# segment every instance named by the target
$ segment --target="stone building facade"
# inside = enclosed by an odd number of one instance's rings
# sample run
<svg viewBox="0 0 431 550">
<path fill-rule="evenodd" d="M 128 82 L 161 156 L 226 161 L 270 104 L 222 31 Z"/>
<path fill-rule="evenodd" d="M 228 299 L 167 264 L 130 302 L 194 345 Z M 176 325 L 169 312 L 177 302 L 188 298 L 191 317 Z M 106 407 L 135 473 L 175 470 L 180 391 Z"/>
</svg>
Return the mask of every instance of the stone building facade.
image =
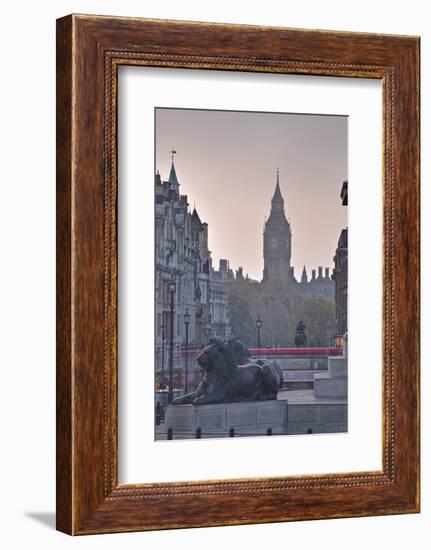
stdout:
<svg viewBox="0 0 431 550">
<path fill-rule="evenodd" d="M 335 293 L 336 315 L 336 328 L 338 337 L 344 337 L 348 329 L 347 315 L 348 297 L 348 229 L 344 228 L 341 232 L 334 258 L 334 271 Z M 341 194 L 342 204 L 348 206 L 348 184 L 346 180 L 342 187 Z"/>
<path fill-rule="evenodd" d="M 189 314 L 188 335 L 189 349 L 202 347 L 213 337 L 230 338 L 230 326 L 227 297 L 224 286 L 225 279 L 233 275 L 226 260 L 220 260 L 220 270 L 213 269 L 211 253 L 208 247 L 208 224 L 201 221 L 196 209 L 190 212 L 187 195 L 181 195 L 173 157 L 168 181 L 163 181 L 158 171 L 155 177 L 155 325 L 156 357 L 157 369 L 161 368 L 162 361 L 166 367 L 166 354 L 170 340 L 171 298 L 172 293 L 174 314 L 173 333 L 174 349 L 177 356 L 175 363 L 180 362 L 179 355 L 185 345 L 186 337 L 186 314 Z"/>
<path fill-rule="evenodd" d="M 270 214 L 265 223 L 263 235 L 263 244 L 264 266 L 262 282 L 273 281 L 291 281 L 305 298 L 317 298 L 321 297 L 335 299 L 335 284 L 329 272 L 329 267 L 326 267 L 324 274 L 322 265 L 318 267 L 318 273 L 316 277 L 316 269 L 312 270 L 310 280 L 304 265 L 300 281 L 296 280 L 293 266 L 291 266 L 292 236 L 291 226 L 286 217 L 283 198 L 280 188 L 279 173 L 277 169 L 276 187 L 271 202 Z"/>
</svg>

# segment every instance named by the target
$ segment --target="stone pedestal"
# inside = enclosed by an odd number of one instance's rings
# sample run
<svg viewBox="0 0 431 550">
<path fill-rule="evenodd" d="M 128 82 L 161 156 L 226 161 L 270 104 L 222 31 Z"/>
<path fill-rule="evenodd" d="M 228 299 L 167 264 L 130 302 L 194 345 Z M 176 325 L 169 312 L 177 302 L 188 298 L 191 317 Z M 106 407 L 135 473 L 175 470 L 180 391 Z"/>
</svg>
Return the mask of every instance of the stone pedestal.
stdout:
<svg viewBox="0 0 431 550">
<path fill-rule="evenodd" d="M 161 406 L 166 406 L 168 403 L 168 397 L 169 393 L 167 389 L 163 390 L 160 390 L 156 391 L 155 396 L 155 400 L 156 404 L 159 402 Z M 174 399 L 183 395 L 184 394 L 184 390 L 180 389 L 174 389 L 173 392 L 173 399 Z"/>
<path fill-rule="evenodd" d="M 316 403 L 289 404 L 289 413 L 288 435 L 306 434 L 347 432 L 347 402 L 330 402 L 326 403 L 314 402 Z"/>
<path fill-rule="evenodd" d="M 216 437 L 229 437 L 229 430 L 234 427 L 235 437 L 240 436 L 266 435 L 269 427 L 274 435 L 287 433 L 287 400 L 273 400 L 271 401 L 260 401 L 202 405 L 169 405 L 166 410 L 165 423 L 166 430 L 170 427 L 179 438 L 195 437 L 197 428 L 201 429 L 201 438 Z"/>
<path fill-rule="evenodd" d="M 314 390 L 316 398 L 346 398 L 348 390 L 347 377 L 347 334 L 345 338 L 345 343 L 343 351 L 343 356 L 339 357 L 328 357 L 328 373 L 320 373 L 314 375 Z"/>
</svg>

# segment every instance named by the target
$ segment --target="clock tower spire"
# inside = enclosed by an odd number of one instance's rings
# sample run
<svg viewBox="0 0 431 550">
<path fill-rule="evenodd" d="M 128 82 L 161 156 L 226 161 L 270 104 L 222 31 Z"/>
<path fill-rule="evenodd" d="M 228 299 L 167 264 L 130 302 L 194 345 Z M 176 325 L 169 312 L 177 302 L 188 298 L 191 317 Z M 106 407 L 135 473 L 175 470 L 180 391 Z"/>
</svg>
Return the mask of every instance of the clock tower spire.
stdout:
<svg viewBox="0 0 431 550">
<path fill-rule="evenodd" d="M 293 278 L 293 272 L 290 264 L 291 260 L 291 230 L 290 225 L 286 217 L 284 207 L 284 200 L 281 192 L 279 172 L 277 167 L 276 182 L 276 187 L 271 202 L 271 209 L 270 214 L 265 224 L 263 236 L 264 242 L 264 262 L 263 281 L 269 281 L 273 280 L 286 281 Z"/>
</svg>

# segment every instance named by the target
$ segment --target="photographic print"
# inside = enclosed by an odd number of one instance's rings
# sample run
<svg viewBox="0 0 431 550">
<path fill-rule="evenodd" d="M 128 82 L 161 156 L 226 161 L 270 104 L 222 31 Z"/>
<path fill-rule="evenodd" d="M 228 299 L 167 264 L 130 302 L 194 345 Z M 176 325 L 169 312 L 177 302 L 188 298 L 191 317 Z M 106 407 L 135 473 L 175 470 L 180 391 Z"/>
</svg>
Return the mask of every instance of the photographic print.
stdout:
<svg viewBox="0 0 431 550">
<path fill-rule="evenodd" d="M 347 432 L 348 314 L 348 251 L 347 116 L 332 115 L 156 108 L 155 113 L 155 368 L 155 440 L 223 438 Z"/>
<path fill-rule="evenodd" d="M 420 44 L 419 37 L 99 16 L 72 15 L 57 20 L 57 529 L 73 535 L 409 513 L 420 511 L 419 394 L 419 78 Z"/>
</svg>

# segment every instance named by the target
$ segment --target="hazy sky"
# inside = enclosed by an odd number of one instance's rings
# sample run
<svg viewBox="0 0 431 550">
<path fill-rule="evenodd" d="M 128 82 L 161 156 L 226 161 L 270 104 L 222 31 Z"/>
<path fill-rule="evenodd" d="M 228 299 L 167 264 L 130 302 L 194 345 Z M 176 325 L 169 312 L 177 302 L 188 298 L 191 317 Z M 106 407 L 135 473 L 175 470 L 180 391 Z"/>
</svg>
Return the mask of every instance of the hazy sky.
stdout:
<svg viewBox="0 0 431 550">
<path fill-rule="evenodd" d="M 322 115 L 294 115 L 290 114 L 169 109 L 156 109 L 156 166 L 164 180 L 168 179 L 171 161 L 170 149 L 176 149 L 175 164 L 181 193 L 187 195 L 192 210 L 195 204 L 201 219 L 209 224 L 209 245 L 216 268 L 220 258 L 227 258 L 233 270 L 240 266 L 254 279 L 261 280 L 263 267 L 263 230 L 265 218 L 269 215 L 271 200 L 276 185 L 276 169 L 280 170 L 280 185 L 285 203 L 285 212 L 292 226 L 292 264 L 295 268 L 295 275 L 299 279 L 304 263 L 309 273 L 320 265 L 333 268 L 333 258 L 341 229 L 347 226 L 347 208 L 341 205 L 340 194 L 342 183 L 347 177 L 347 117 Z"/>
</svg>

